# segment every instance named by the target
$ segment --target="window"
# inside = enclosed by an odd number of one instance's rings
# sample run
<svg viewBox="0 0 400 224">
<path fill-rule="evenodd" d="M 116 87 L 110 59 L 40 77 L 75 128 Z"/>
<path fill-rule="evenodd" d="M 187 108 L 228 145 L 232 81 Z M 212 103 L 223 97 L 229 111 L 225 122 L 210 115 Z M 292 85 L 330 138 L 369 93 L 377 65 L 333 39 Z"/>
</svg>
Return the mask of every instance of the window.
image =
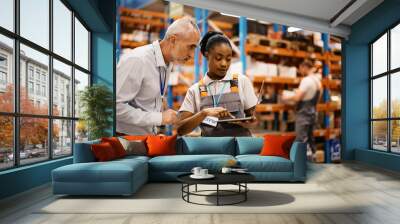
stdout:
<svg viewBox="0 0 400 224">
<path fill-rule="evenodd" d="M 60 157 L 65 155 L 69 155 L 72 153 L 72 149 L 71 144 L 72 146 L 72 124 L 71 120 L 62 120 L 56 119 L 58 120 L 53 120 L 53 144 L 54 148 L 53 153 L 53 157 Z"/>
<path fill-rule="evenodd" d="M 77 64 L 86 69 L 89 69 L 89 33 L 79 20 L 75 18 L 75 60 L 76 64 Z"/>
<path fill-rule="evenodd" d="M 3 71 L 0 70 L 0 84 L 4 86 L 7 84 L 7 74 Z"/>
<path fill-rule="evenodd" d="M 33 94 L 34 92 L 34 85 L 32 81 L 29 81 L 28 84 L 28 90 L 29 94 Z"/>
<path fill-rule="evenodd" d="M 13 21 L 14 15 L 14 0 L 1 0 L 0 15 L 0 26 L 11 31 L 14 31 L 14 25 Z"/>
<path fill-rule="evenodd" d="M 87 139 L 85 123 L 78 127 L 79 113 L 73 112 L 78 108 L 74 107 L 79 99 L 77 95 L 84 87 L 89 85 L 91 73 L 90 68 L 90 33 L 85 24 L 78 18 L 66 1 L 58 0 L 0 0 L 0 127 L 0 170 L 9 169 L 25 165 L 72 155 L 74 143 L 77 135 L 81 139 Z M 15 77 L 18 82 L 19 88 L 15 88 Z M 6 87 L 2 88 L 1 83 L 6 83 Z M 13 21 L 19 21 L 16 25 Z M 20 92 L 15 94 L 16 89 Z M 16 62 L 14 58 L 20 59 Z M 19 131 L 14 133 L 14 129 Z"/>
<path fill-rule="evenodd" d="M 5 90 L 6 92 L 7 78 L 7 67 L 8 69 L 7 63 L 8 65 L 7 56 L 5 54 L 1 53 L 0 54 L 0 91 L 4 92 Z"/>
<path fill-rule="evenodd" d="M 36 69 L 36 80 L 39 81 L 40 81 L 40 70 L 38 69 Z"/>
<path fill-rule="evenodd" d="M 40 84 L 36 84 L 36 95 L 38 95 L 39 97 L 40 93 Z"/>
<path fill-rule="evenodd" d="M 46 97 L 46 86 L 43 86 L 42 84 L 42 96 Z"/>
<path fill-rule="evenodd" d="M 0 170 L 10 168 L 14 166 L 14 140 L 13 142 L 14 136 L 14 131 L 13 117 L 11 116 L 6 116 L 0 115 L 0 122 L 1 126 L 0 131 L 0 136 L 2 136 L 1 140 L 0 141 Z"/>
<path fill-rule="evenodd" d="M 14 44 L 13 39 L 9 38 L 4 35 L 0 34 L 0 75 L 0 112 L 8 113 L 12 113 L 14 110 L 14 72 L 12 68 L 12 59 L 14 55 L 13 50 L 14 52 Z M 3 13 L 3 9 L 0 8 L 0 22 L 4 15 L 1 15 Z M 0 137 L 1 140 L 1 134 Z M 0 162 L 1 165 L 1 159 Z"/>
<path fill-rule="evenodd" d="M 371 59 L 371 77 L 370 75 L 371 95 L 371 149 L 395 153 L 400 153 L 400 93 L 398 89 L 400 85 L 400 25 L 398 25 L 388 30 L 370 45 Z"/>
<path fill-rule="evenodd" d="M 71 21 L 72 17 L 72 12 L 59 0 L 53 0 L 53 20 L 54 52 L 57 54 L 71 61 L 71 53 L 72 43 L 71 41 L 72 37 L 72 25 Z"/>
<path fill-rule="evenodd" d="M 85 87 L 89 85 L 89 74 L 76 70 L 75 73 L 75 84 L 74 82 L 75 88 L 75 95 L 74 93 L 75 99 L 75 117 L 79 117 L 81 113 L 80 100 L 80 94 L 85 88 Z M 88 134 L 86 123 L 82 121 L 78 121 L 77 123 L 76 121 L 76 131 L 75 140 L 76 142 L 83 141 L 87 140 Z"/>
<path fill-rule="evenodd" d="M 34 79 L 34 75 L 33 68 L 34 67 L 30 66 L 29 67 L 28 75 L 30 80 L 33 80 Z"/>
<path fill-rule="evenodd" d="M 80 94 L 89 84 L 89 74 L 87 74 L 78 70 L 76 70 L 75 73 L 75 95 L 75 117 L 79 117 L 81 113 L 80 102 Z"/>
<path fill-rule="evenodd" d="M 0 68 L 7 68 L 7 56 L 2 54 L 0 54 Z"/>
<path fill-rule="evenodd" d="M 20 34 L 25 38 L 47 49 L 49 48 L 49 13 L 44 13 L 49 11 L 49 0 L 34 0 L 36 1 L 28 0 L 20 0 Z"/>
<path fill-rule="evenodd" d="M 58 105 L 59 101 L 58 102 L 59 96 L 62 103 L 64 103 L 64 97 L 67 96 L 67 100 L 71 101 L 71 102 L 68 102 L 71 106 L 72 102 L 72 92 L 71 89 L 65 89 L 64 87 L 65 83 L 70 83 L 68 84 L 72 85 L 72 70 L 71 66 L 69 66 L 55 59 L 53 61 L 54 68 L 53 71 L 53 89 L 54 93 L 53 98 L 53 114 L 59 114 L 60 112 L 60 107 L 63 104 L 59 104 Z M 70 107 L 66 109 L 65 114 L 63 112 L 61 116 L 65 116 L 72 117 L 72 108 Z M 61 96 L 58 95 L 60 94 Z"/>
</svg>

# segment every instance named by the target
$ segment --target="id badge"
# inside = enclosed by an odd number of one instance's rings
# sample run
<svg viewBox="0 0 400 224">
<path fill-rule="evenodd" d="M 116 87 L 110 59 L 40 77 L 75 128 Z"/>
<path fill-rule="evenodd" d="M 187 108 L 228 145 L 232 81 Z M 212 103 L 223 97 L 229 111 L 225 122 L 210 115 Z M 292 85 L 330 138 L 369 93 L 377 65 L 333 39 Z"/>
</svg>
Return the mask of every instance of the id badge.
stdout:
<svg viewBox="0 0 400 224">
<path fill-rule="evenodd" d="M 218 117 L 208 116 L 202 121 L 202 123 L 215 127 L 217 127 L 218 121 L 219 120 Z"/>
</svg>

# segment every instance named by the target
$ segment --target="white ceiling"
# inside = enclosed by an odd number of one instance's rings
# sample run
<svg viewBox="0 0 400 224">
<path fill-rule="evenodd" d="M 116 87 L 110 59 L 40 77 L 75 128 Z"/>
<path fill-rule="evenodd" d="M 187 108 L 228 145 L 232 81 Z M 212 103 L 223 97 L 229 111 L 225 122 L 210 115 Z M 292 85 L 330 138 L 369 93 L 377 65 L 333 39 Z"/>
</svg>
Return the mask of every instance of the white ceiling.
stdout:
<svg viewBox="0 0 400 224">
<path fill-rule="evenodd" d="M 299 15 L 328 20 L 334 16 L 338 12 L 348 3 L 352 0 L 300 0 L 302 1 L 296 0 L 250 0 L 252 1 L 247 1 L 246 4 L 257 7 L 267 8 Z M 226 0 L 227 2 L 238 3 L 245 2 L 240 0 Z"/>
<path fill-rule="evenodd" d="M 384 0 L 250 0 L 246 1 L 242 0 L 169 0 L 171 1 L 194 7 L 198 7 L 220 12 L 249 17 L 260 20 L 302 28 L 308 30 L 329 33 L 343 37 L 347 37 L 350 33 L 350 26 L 382 2 Z M 346 5 L 350 5 L 347 9 L 338 14 Z"/>
</svg>

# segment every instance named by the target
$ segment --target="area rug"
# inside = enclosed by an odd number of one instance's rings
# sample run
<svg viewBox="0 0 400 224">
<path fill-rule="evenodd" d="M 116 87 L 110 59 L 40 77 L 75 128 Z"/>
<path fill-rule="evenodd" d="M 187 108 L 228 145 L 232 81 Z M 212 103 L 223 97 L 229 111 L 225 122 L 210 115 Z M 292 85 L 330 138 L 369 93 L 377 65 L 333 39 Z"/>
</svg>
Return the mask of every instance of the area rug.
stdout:
<svg viewBox="0 0 400 224">
<path fill-rule="evenodd" d="M 36 213 L 69 214 L 104 214 L 149 213 L 360 213 L 360 209 L 358 205 L 347 202 L 333 193 L 316 184 L 267 184 L 263 183 L 257 184 L 248 184 L 249 189 L 247 201 L 236 205 L 218 206 L 208 206 L 192 204 L 183 201 L 181 195 L 181 185 L 176 183 L 152 183 L 144 185 L 135 195 L 129 197 L 78 197 L 66 196 L 58 197 L 53 201 L 37 210 Z M 190 199 L 198 203 L 214 204 L 216 201 L 214 196 L 201 197 L 193 195 Z M 215 189 L 215 186 L 209 185 L 201 185 L 197 190 L 208 190 Z M 230 197 L 224 197 L 222 203 L 228 203 L 241 198 Z M 230 189 L 234 186 L 223 188 Z"/>
</svg>

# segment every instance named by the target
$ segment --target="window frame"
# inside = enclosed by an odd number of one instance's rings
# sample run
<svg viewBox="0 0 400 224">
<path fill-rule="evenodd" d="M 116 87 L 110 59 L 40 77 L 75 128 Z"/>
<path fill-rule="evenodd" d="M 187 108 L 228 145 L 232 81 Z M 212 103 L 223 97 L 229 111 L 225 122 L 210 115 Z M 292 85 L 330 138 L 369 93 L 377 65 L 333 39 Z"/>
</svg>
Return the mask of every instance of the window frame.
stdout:
<svg viewBox="0 0 400 224">
<path fill-rule="evenodd" d="M 392 121 L 400 121 L 400 117 L 393 117 L 392 114 L 391 83 L 392 75 L 394 75 L 400 71 L 400 67 L 391 69 L 391 33 L 392 29 L 400 25 L 400 21 L 397 21 L 380 34 L 368 44 L 369 50 L 369 148 L 370 150 L 383 152 L 395 154 L 400 154 L 400 152 L 392 152 Z M 387 113 L 386 118 L 373 118 L 373 81 L 382 77 L 386 77 L 387 93 Z M 373 44 L 378 40 L 385 35 L 387 33 L 387 64 L 386 71 L 382 73 L 374 75 L 373 72 Z M 377 121 L 387 121 L 387 126 L 386 151 L 381 150 L 374 148 L 373 123 Z"/>
<path fill-rule="evenodd" d="M 27 39 L 20 35 L 20 0 L 14 0 L 13 3 L 14 16 L 13 20 L 14 30 L 12 31 L 0 26 L 0 35 L 12 39 L 14 45 L 12 55 L 13 59 L 12 68 L 14 83 L 14 89 L 13 112 L 0 112 L 0 116 L 11 116 L 13 119 L 13 158 L 14 156 L 13 166 L 10 167 L 0 168 L 0 172 L 21 167 L 45 162 L 50 160 L 63 158 L 73 156 L 75 139 L 75 130 L 76 122 L 80 118 L 75 116 L 75 108 L 72 107 L 70 116 L 59 116 L 53 115 L 53 58 L 71 67 L 71 104 L 74 105 L 75 101 L 75 90 L 74 86 L 75 78 L 75 69 L 76 69 L 88 75 L 89 81 L 88 86 L 92 85 L 92 66 L 91 56 L 92 44 L 91 42 L 92 32 L 84 21 L 72 8 L 65 0 L 59 0 L 71 13 L 70 24 L 71 22 L 71 59 L 67 59 L 53 51 L 53 20 L 53 0 L 47 0 L 49 4 L 49 45 L 48 49 Z M 49 93 L 45 93 L 48 98 L 48 107 L 50 111 L 45 115 L 21 113 L 20 108 L 20 89 L 21 85 L 20 74 L 20 45 L 22 44 L 48 56 L 48 75 L 45 89 Z M 48 123 L 47 149 L 48 153 L 47 157 L 40 161 L 31 163 L 21 164 L 20 157 L 20 119 L 25 117 L 30 118 L 46 118 Z M 71 121 L 72 128 L 71 137 L 71 153 L 67 155 L 57 156 L 53 155 L 54 150 L 53 143 L 53 121 L 60 120 Z M 75 18 L 81 23 L 88 32 L 88 70 L 75 63 Z M 30 79 L 29 70 L 30 66 L 27 62 L 27 66 L 26 83 L 30 80 L 35 84 L 42 83 L 41 76 L 42 72 L 39 73 L 39 79 L 36 83 L 36 68 L 33 67 L 33 79 Z M 40 93 L 39 97 L 43 95 Z"/>
</svg>

